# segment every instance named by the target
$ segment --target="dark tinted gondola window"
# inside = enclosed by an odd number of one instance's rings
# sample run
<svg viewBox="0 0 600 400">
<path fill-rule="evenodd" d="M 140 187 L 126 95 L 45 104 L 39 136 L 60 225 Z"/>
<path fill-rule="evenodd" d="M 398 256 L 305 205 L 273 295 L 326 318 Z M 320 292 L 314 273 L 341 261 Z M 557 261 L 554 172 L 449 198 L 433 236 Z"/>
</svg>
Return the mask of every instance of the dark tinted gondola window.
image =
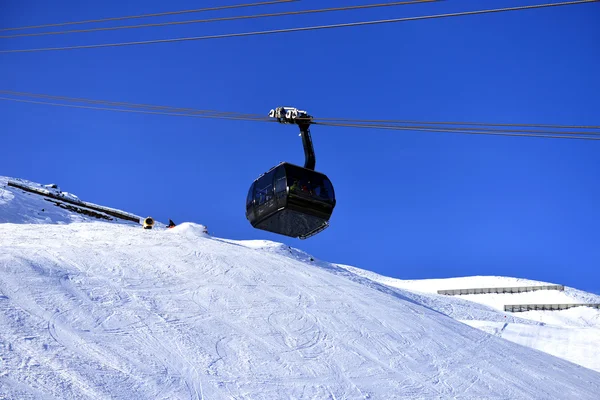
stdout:
<svg viewBox="0 0 600 400">
<path fill-rule="evenodd" d="M 288 177 L 289 179 L 288 180 L 290 188 L 290 192 L 296 193 L 301 192 L 300 179 L 296 176 L 290 176 Z"/>
<path fill-rule="evenodd" d="M 310 182 L 311 193 L 313 197 L 316 197 L 322 200 L 327 201 L 333 199 L 333 194 L 331 185 L 328 179 L 324 179 L 319 176 L 314 178 Z"/>
<path fill-rule="evenodd" d="M 274 178 L 275 190 L 276 194 L 277 193 L 285 192 L 286 188 L 286 182 L 285 169 L 281 167 L 276 170 Z"/>
<path fill-rule="evenodd" d="M 254 186 L 254 182 L 250 187 L 247 195 L 246 204 L 246 208 L 249 208 L 251 205 L 253 199 L 254 193 L 253 194 Z"/>
<path fill-rule="evenodd" d="M 303 171 L 293 171 L 288 177 L 288 181 L 290 185 L 290 192 L 303 196 L 309 196 L 324 201 L 333 201 L 334 197 L 333 189 L 331 183 L 327 178 L 320 174 L 298 173 Z"/>
<path fill-rule="evenodd" d="M 290 187 L 290 191 L 298 194 L 309 195 L 311 190 L 309 184 L 310 179 L 306 176 L 302 174 L 295 173 L 291 173 L 288 177 L 288 182 Z"/>
<path fill-rule="evenodd" d="M 271 200 L 273 196 L 273 177 L 274 171 L 270 171 L 258 180 L 255 184 L 255 197 L 257 205 L 261 205 Z"/>
<path fill-rule="evenodd" d="M 322 184 L 319 195 L 321 197 L 328 200 L 333 201 L 335 196 L 334 195 L 333 187 L 330 180 L 326 178 L 322 180 Z"/>
</svg>

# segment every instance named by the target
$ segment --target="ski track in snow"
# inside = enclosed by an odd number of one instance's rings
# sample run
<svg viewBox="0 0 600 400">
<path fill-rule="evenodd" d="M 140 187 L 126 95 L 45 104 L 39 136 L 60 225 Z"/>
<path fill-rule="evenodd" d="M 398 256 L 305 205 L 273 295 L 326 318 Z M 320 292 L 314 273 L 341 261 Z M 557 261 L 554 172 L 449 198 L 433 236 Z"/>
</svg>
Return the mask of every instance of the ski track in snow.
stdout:
<svg viewBox="0 0 600 400">
<path fill-rule="evenodd" d="M 204 234 L 202 225 L 182 224 L 173 229 L 142 230 L 138 224 L 76 221 L 67 211 L 57 208 L 55 217 L 63 224 L 19 218 L 40 204 L 25 194 L 4 188 L 0 195 L 0 220 L 0 229 L 0 399 L 449 399 L 555 399 L 562 398 L 595 399 L 600 389 L 600 373 L 510 341 L 516 326 L 526 327 L 532 339 L 543 334 L 533 316 L 515 317 L 507 321 L 491 306 L 461 299 L 447 299 L 444 307 L 436 295 L 405 290 L 341 266 L 310 259 L 308 254 L 273 242 L 218 239 Z M 593 328 L 598 321 L 591 315 L 578 315 L 580 323 Z"/>
<path fill-rule="evenodd" d="M 418 280 L 403 280 L 386 277 L 353 267 L 336 264 L 348 271 L 392 288 L 410 290 L 409 297 L 418 302 L 475 328 L 518 344 L 542 351 L 600 372 L 600 333 L 600 310 L 587 307 L 581 307 L 558 311 L 534 311 L 514 313 L 504 312 L 504 304 L 541 304 L 600 303 L 600 296 L 567 287 L 562 291 L 553 290 L 519 293 L 463 295 L 457 296 L 438 295 L 436 290 L 445 289 L 547 285 L 551 283 L 515 278 L 490 276 Z"/>
<path fill-rule="evenodd" d="M 2 344 L 11 348 L 3 358 L 3 379 L 9 377 L 12 388 L 24 387 L 59 398 L 162 398 L 167 399 L 246 398 L 505 398 L 550 398 L 565 385 L 583 398 L 593 396 L 592 388 L 600 389 L 600 374 L 510 343 L 469 327 L 411 301 L 402 300 L 410 294 L 364 283 L 359 276 L 355 281 L 340 273 L 268 250 L 254 249 L 204 237 L 190 238 L 185 225 L 168 231 L 144 231 L 138 228 L 105 223 L 57 225 L 0 226 L 2 244 L 0 290 Z M 541 387 L 532 386 L 533 379 L 551 380 Z M 556 371 L 573 370 L 568 382 Z M 109 237 L 116 238 L 112 246 L 106 241 Z M 578 376 L 587 383 L 578 387 Z"/>
</svg>

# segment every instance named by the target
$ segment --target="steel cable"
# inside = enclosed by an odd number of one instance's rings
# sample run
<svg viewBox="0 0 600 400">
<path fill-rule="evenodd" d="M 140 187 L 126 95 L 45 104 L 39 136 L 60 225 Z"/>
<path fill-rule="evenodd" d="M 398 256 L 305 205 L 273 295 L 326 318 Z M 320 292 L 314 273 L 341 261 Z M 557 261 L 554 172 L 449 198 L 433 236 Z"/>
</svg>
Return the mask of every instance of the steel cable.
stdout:
<svg viewBox="0 0 600 400">
<path fill-rule="evenodd" d="M 483 124 L 481 127 L 475 128 L 470 128 L 444 127 L 444 131 L 467 131 L 496 132 L 519 133 L 546 134 L 553 133 L 565 135 L 579 135 L 583 134 L 592 136 L 596 135 L 600 135 L 600 131 L 596 132 L 566 131 L 557 131 L 522 129 L 507 129 L 485 128 Z M 442 125 L 428 122 L 417 123 L 421 125 L 405 125 L 385 124 L 380 123 L 378 124 L 369 124 L 352 122 L 348 122 L 345 124 L 350 124 L 355 127 L 362 126 L 368 127 L 381 126 L 389 127 L 390 129 L 396 127 L 416 130 L 423 129 L 436 129 L 435 127 L 423 126 L 422 125 L 433 124 L 437 126 Z M 326 122 L 321 122 L 315 121 L 314 124 L 334 126 L 345 126 L 344 123 Z"/>
<path fill-rule="evenodd" d="M 504 12 L 572 5 L 598 2 L 599 0 L 577 0 L 574 1 L 502 8 L 441 14 L 380 20 L 365 21 L 359 22 L 334 24 L 260 31 L 236 33 L 211 35 L 192 37 L 181 37 L 177 38 L 127 42 L 96 44 L 59 47 L 36 48 L 28 49 L 0 50 L 0 54 L 13 53 L 25 53 L 34 52 L 100 48 L 167 43 L 206 40 L 264 35 L 283 33 L 298 32 L 361 26 L 365 26 L 381 24 L 434 19 Z"/>
<path fill-rule="evenodd" d="M 85 24 L 98 23 L 131 19 L 135 19 L 176 15 L 191 13 L 195 13 L 211 11 L 218 11 L 228 9 L 232 9 L 249 7 L 269 5 L 296 2 L 300 0 L 274 0 L 268 1 L 242 4 L 204 8 L 175 11 L 157 13 L 134 15 L 130 16 L 114 17 L 107 18 L 68 22 L 29 26 L 10 28 L 1 28 L 0 32 L 8 31 L 34 29 Z"/>
<path fill-rule="evenodd" d="M 331 123 L 315 123 L 324 126 L 342 127 L 365 128 L 378 129 L 412 131 L 437 132 L 441 132 L 467 134 L 521 137 L 546 138 L 568 139 L 579 140 L 600 140 L 600 137 L 586 136 L 565 135 L 558 132 L 536 133 L 538 134 L 528 133 L 514 133 L 503 131 L 492 131 L 494 132 L 477 130 L 453 130 L 446 128 L 408 127 L 401 126 L 379 125 L 351 124 Z M 583 132 L 578 135 L 589 135 L 591 134 Z"/>
<path fill-rule="evenodd" d="M 0 39 L 5 39 L 21 37 L 28 37 L 54 35 L 77 33 L 86 33 L 93 32 L 156 27 L 191 24 L 253 19 L 299 15 L 355 10 L 377 8 L 424 3 L 438 2 L 443 0 L 414 0 L 410 1 L 404 1 L 387 3 L 369 4 L 364 5 L 317 9 L 284 12 L 260 14 L 224 17 L 206 19 L 179 21 L 172 21 L 168 22 L 109 27 L 59 31 L 30 33 L 0 36 Z"/>
<path fill-rule="evenodd" d="M 182 108 L 170 106 L 155 105 L 112 101 L 70 97 L 64 96 L 60 96 L 22 92 L 0 90 L 0 94 L 15 96 L 67 101 L 94 104 L 98 104 L 112 106 L 120 106 L 132 108 L 138 108 L 156 110 L 164 110 L 172 112 L 183 112 L 191 114 L 212 114 L 219 115 L 242 116 L 261 118 L 265 116 L 261 114 L 245 114 L 234 112 L 221 111 L 186 108 Z"/>
<path fill-rule="evenodd" d="M 186 108 L 176 108 L 164 106 L 147 106 L 151 109 L 129 109 L 113 108 L 116 104 L 130 107 L 135 106 L 141 108 L 145 105 L 119 102 L 107 102 L 99 100 L 84 100 L 98 104 L 110 105 L 113 107 L 101 107 L 71 104 L 57 103 L 6 97 L 0 97 L 0 100 L 73 108 L 143 114 L 160 115 L 214 119 L 239 120 L 261 122 L 277 122 L 273 119 L 255 114 L 247 114 L 211 111 L 211 114 L 200 114 L 205 111 Z M 479 128 L 467 128 L 429 127 L 415 126 L 406 126 L 379 124 L 320 122 L 313 123 L 322 126 L 360 128 L 409 131 L 440 132 L 486 135 L 522 137 L 551 138 L 586 140 L 600 140 L 600 137 L 592 137 L 600 132 L 563 132 L 504 130 L 498 130 Z M 67 97 L 55 96 L 46 96 L 65 99 Z M 153 111 L 152 109 L 163 109 L 166 111 Z M 0 91 L 1 94 L 9 91 Z"/>
<path fill-rule="evenodd" d="M 599 130 L 600 126 L 592 125 L 568 125 L 501 123 L 463 122 L 449 122 L 405 120 L 361 119 L 326 118 L 310 118 L 315 123 L 324 125 L 328 124 L 339 123 L 361 124 L 367 126 L 381 125 L 390 126 L 404 126 L 411 124 L 410 128 L 424 128 L 417 125 L 454 125 L 477 126 L 480 128 L 445 128 L 449 130 L 481 130 L 510 132 L 533 133 L 544 133 L 549 131 L 523 130 L 490 129 L 485 127 L 523 127 L 557 129 L 562 129 L 561 134 L 583 134 L 579 131 L 568 132 L 563 129 L 594 129 Z M 157 110 L 163 110 L 180 113 L 195 114 L 229 115 L 238 117 L 263 118 L 265 114 L 231 112 L 227 111 L 209 110 L 168 106 L 123 102 L 63 96 L 14 91 L 4 90 L 0 90 L 0 94 L 23 97 L 30 97 L 42 99 L 46 99 L 113 106 L 121 106 L 131 108 L 139 108 Z M 593 135 L 600 134 L 600 132 L 587 132 L 584 134 Z"/>
<path fill-rule="evenodd" d="M 476 126 L 499 127 L 528 127 L 537 128 L 560 129 L 600 129 L 600 125 L 563 125 L 541 124 L 530 124 L 508 123 L 492 123 L 470 122 L 448 121 L 427 121 L 429 122 L 410 120 L 395 120 L 373 119 L 352 119 L 330 118 L 313 118 L 313 121 L 318 122 L 340 122 L 363 123 L 403 124 L 437 125 L 455 125 Z"/>
<path fill-rule="evenodd" d="M 23 99 L 17 99 L 4 97 L 0 97 L 0 100 L 17 102 L 22 103 L 37 104 L 71 108 L 84 109 L 107 111 L 112 111 L 124 113 L 149 114 L 154 115 L 180 116 L 211 119 L 245 120 L 246 121 L 271 122 L 277 122 L 266 117 L 248 117 L 232 115 L 223 115 L 217 114 L 211 115 L 207 115 L 195 113 L 186 113 L 168 112 L 144 110 L 133 110 L 108 107 L 100 107 L 80 105 L 73 104 L 55 103 Z"/>
</svg>

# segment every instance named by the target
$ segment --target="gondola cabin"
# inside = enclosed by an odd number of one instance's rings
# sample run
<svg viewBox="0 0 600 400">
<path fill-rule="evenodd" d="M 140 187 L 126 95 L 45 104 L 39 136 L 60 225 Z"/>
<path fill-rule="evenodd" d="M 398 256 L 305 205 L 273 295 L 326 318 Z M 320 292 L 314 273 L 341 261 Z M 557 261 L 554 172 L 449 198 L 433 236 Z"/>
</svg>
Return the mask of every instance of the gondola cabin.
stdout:
<svg viewBox="0 0 600 400">
<path fill-rule="evenodd" d="M 305 239 L 318 233 L 329 226 L 329 221 L 336 203 L 333 186 L 330 180 L 322 173 L 285 162 L 282 162 L 255 180 L 249 190 L 246 202 L 246 217 L 254 228 L 260 229 L 295 238 Z"/>
</svg>

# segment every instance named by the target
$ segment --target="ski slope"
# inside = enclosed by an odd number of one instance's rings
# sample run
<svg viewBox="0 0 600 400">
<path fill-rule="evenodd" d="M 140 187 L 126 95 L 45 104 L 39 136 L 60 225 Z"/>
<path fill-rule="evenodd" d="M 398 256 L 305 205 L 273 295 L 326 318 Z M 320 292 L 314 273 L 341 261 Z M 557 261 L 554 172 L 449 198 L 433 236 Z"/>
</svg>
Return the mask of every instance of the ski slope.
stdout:
<svg viewBox="0 0 600 400">
<path fill-rule="evenodd" d="M 372 272 L 337 264 L 342 267 L 357 274 L 390 287 L 399 288 L 411 291 L 421 303 L 452 317 L 464 323 L 510 341 L 542 351 L 600 372 L 600 310 L 587 307 L 581 307 L 558 311 L 531 311 L 514 313 L 504 312 L 504 305 L 515 304 L 553 304 L 600 303 L 600 296 L 568 287 L 563 291 L 547 290 L 519 293 L 491 294 L 475 294 L 455 296 L 438 295 L 437 290 L 498 287 L 512 287 L 548 285 L 552 283 L 517 278 L 488 276 L 482 276 L 440 279 L 414 280 L 401 280 L 382 276 Z"/>
<path fill-rule="evenodd" d="M 432 307 L 428 295 L 390 286 L 329 262 L 313 261 L 302 251 L 269 241 L 239 241 L 210 237 L 199 224 L 183 223 L 172 229 L 144 230 L 135 223 L 95 221 L 60 209 L 36 213 L 48 202 L 5 186 L 0 178 L 0 236 L 0 399 L 449 399 L 595 399 L 600 389 L 600 373 L 474 328 Z M 481 305 L 470 313 L 474 316 L 496 315 L 489 307 Z M 534 320 L 524 319 L 533 327 L 540 326 Z"/>
</svg>

